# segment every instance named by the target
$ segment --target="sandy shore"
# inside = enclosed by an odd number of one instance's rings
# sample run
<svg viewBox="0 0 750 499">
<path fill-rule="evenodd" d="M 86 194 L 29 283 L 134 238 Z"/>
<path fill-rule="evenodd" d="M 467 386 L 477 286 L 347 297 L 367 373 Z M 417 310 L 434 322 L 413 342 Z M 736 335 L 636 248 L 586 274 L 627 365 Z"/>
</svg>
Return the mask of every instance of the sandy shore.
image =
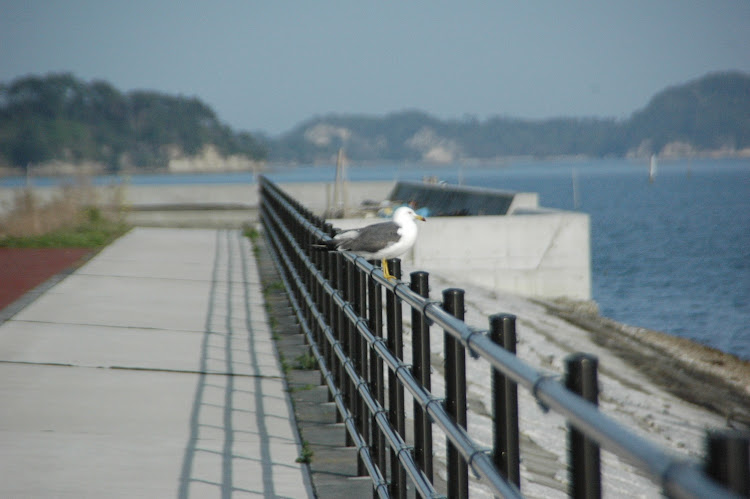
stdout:
<svg viewBox="0 0 750 499">
<path fill-rule="evenodd" d="M 588 331 L 592 341 L 607 348 L 631 365 L 647 374 L 651 380 L 681 398 L 704 407 L 725 417 L 728 425 L 740 428 L 750 428 L 750 362 L 689 340 L 657 331 L 626 325 L 601 316 L 593 309 L 565 301 L 551 302 L 537 301 L 551 313 Z M 710 386 L 710 390 L 701 389 Z"/>
</svg>

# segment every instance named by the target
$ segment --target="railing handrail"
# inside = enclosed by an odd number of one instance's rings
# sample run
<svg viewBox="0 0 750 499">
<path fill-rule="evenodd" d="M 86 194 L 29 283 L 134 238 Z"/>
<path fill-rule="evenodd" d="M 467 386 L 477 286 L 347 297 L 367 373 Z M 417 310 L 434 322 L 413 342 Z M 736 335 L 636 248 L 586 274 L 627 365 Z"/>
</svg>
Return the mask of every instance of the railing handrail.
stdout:
<svg viewBox="0 0 750 499">
<path fill-rule="evenodd" d="M 361 257 L 344 251 L 343 256 L 379 284 L 453 337 L 470 352 L 486 360 L 496 370 L 530 392 L 537 403 L 561 415 L 580 432 L 595 442 L 602 448 L 628 460 L 630 464 L 647 474 L 670 496 L 690 498 L 711 497 L 732 497 L 729 492 L 705 475 L 697 461 L 674 456 L 662 448 L 625 427 L 598 410 L 597 406 L 570 391 L 556 380 L 557 375 L 537 370 L 491 340 L 486 329 L 472 327 L 447 312 L 435 302 L 412 291 L 406 282 L 387 280 L 380 269 Z M 519 491 L 502 477 L 485 451 L 470 438 L 465 429 L 454 423 L 442 405 L 414 378 L 407 365 L 399 360 L 385 345 L 381 338 L 376 338 L 347 301 L 341 295 L 321 274 L 284 226 L 277 214 L 273 213 L 274 222 L 281 228 L 296 254 L 352 322 L 357 330 L 436 424 L 440 426 L 474 471 L 503 496 L 518 496 Z M 295 221 L 317 240 L 324 243 L 331 237 L 300 213 L 284 193 L 265 177 L 261 177 L 261 184 Z M 348 367 L 345 352 L 336 350 L 341 360 Z M 364 383 L 359 383 L 358 390 L 368 390 Z M 331 334 L 329 340 L 336 342 Z"/>
</svg>

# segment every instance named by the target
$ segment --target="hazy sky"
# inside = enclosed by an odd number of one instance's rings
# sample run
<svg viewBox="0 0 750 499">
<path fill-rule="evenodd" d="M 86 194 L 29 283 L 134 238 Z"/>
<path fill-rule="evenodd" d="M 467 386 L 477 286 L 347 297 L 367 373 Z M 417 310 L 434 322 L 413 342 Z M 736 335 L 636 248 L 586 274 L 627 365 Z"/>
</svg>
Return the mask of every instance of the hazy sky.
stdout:
<svg viewBox="0 0 750 499">
<path fill-rule="evenodd" d="M 395 2 L 310 0 L 306 1 L 162 1 L 158 0 L 94 1 L 0 0 L 0 81 L 7 83 L 23 75 L 65 71 L 85 80 L 104 79 L 121 90 L 146 89 L 201 98 L 217 112 L 221 120 L 238 129 L 279 134 L 314 116 L 331 112 L 381 115 L 405 109 L 421 109 L 440 118 L 488 117 L 498 115 L 528 118 L 563 116 L 602 116 L 622 118 L 643 107 L 657 91 L 718 70 L 750 70 L 750 0 L 625 0 L 617 2 L 571 1 L 421 1 Z"/>
</svg>

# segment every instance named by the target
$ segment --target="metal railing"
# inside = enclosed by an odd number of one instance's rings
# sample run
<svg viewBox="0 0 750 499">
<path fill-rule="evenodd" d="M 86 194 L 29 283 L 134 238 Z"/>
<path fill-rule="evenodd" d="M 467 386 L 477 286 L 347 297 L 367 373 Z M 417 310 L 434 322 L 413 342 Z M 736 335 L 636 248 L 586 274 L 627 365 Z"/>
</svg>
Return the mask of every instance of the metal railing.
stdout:
<svg viewBox="0 0 750 499">
<path fill-rule="evenodd" d="M 652 478 L 668 497 L 731 497 L 750 494 L 748 467 L 749 436 L 736 432 L 711 432 L 707 438 L 708 455 L 705 463 L 678 458 L 600 412 L 597 407 L 596 357 L 578 353 L 567 357 L 565 383 L 515 357 L 515 317 L 507 313 L 490 316 L 488 331 L 463 323 L 464 292 L 456 288 L 444 290 L 442 304 L 428 299 L 428 273 L 412 272 L 410 283 L 385 279 L 379 268 L 351 253 L 325 252 L 314 248 L 334 235 L 333 228 L 266 179 L 261 177 L 261 221 L 275 261 L 302 330 L 347 433 L 346 444 L 358 448 L 358 474 L 371 476 L 374 495 L 381 497 L 406 497 L 408 489 L 423 497 L 441 497 L 434 487 L 432 438 L 433 426 L 444 432 L 447 442 L 447 497 L 469 497 L 469 469 L 499 497 L 521 497 L 517 386 L 527 389 L 541 406 L 561 414 L 568 421 L 569 493 L 576 498 L 601 496 L 600 448 L 616 454 Z M 467 434 L 467 416 L 465 360 L 467 351 L 488 361 L 492 368 L 493 448 L 488 451 Z M 431 393 L 430 366 L 430 326 L 444 330 L 445 395 L 439 399 Z M 412 362 L 403 359 L 402 316 L 404 304 L 412 309 Z M 405 389 L 414 401 L 413 447 L 406 442 Z M 396 259 L 389 261 L 390 271 L 400 279 L 400 262 Z M 385 297 L 385 324 L 383 320 L 383 293 Z"/>
</svg>

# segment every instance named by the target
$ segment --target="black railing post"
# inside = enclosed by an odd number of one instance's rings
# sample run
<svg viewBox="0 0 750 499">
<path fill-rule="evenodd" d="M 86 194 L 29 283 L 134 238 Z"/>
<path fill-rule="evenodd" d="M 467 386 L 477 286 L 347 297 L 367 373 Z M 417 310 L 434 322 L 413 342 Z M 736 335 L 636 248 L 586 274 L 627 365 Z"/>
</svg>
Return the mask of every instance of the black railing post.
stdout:
<svg viewBox="0 0 750 499">
<path fill-rule="evenodd" d="M 321 309 L 320 312 L 326 323 L 330 324 L 330 296 L 321 283 L 320 288 Z M 323 352 L 323 356 L 329 372 L 330 373 L 332 366 L 331 351 L 329 342 L 327 341 L 324 329 L 322 325 L 319 330 L 321 347 Z M 328 253 L 321 253 L 320 259 L 321 267 L 321 272 L 324 279 L 330 282 L 330 258 Z M 333 402 L 333 396 L 330 390 L 328 392 L 328 402 Z M 321 384 L 326 385 L 325 379 L 321 376 Z"/>
<path fill-rule="evenodd" d="M 337 319 L 336 338 L 340 345 L 341 349 L 348 358 L 349 354 L 349 322 L 343 307 L 337 305 Z M 352 300 L 349 295 L 348 280 L 349 279 L 347 262 L 342 253 L 336 252 L 336 257 L 338 275 L 337 288 L 340 296 L 346 302 Z M 339 378 L 338 387 L 342 395 L 344 406 L 352 413 L 351 382 L 347 373 L 344 362 L 339 361 Z M 350 446 L 355 445 L 352 436 L 348 431 L 345 431 L 345 445 Z"/>
<path fill-rule="evenodd" d="M 493 421 L 493 459 L 497 467 L 506 479 L 520 488 L 520 465 L 517 385 L 495 369 L 492 369 L 491 383 L 492 387 Z M 516 329 L 515 325 L 516 317 L 511 314 L 496 314 L 489 317 L 490 329 L 490 338 L 501 347 L 514 354 L 516 353 Z"/>
<path fill-rule="evenodd" d="M 445 360 L 446 408 L 448 414 L 452 416 L 456 424 L 466 429 L 467 425 L 466 382 L 465 348 L 445 330 L 444 349 Z M 448 497 L 461 499 L 468 497 L 468 468 L 467 464 L 450 441 L 447 441 L 447 479 Z M 462 289 L 451 288 L 443 291 L 443 307 L 446 312 L 460 320 L 464 320 L 464 293 Z"/>
<path fill-rule="evenodd" d="M 424 316 L 422 311 L 412 307 L 412 351 L 413 375 L 426 391 L 431 392 L 430 330 L 428 321 Z M 414 401 L 414 426 L 415 460 L 431 483 L 433 479 L 432 440 L 432 425 L 428 416 L 418 402 Z M 429 274 L 423 271 L 411 272 L 410 289 L 424 298 L 429 298 Z"/>
<path fill-rule="evenodd" d="M 569 493 L 570 497 L 592 499 L 601 497 L 600 451 L 595 442 L 576 429 L 571 426 L 569 430 Z M 565 381 L 566 387 L 588 401 L 598 405 L 598 390 L 597 373 L 598 359 L 593 355 L 582 353 L 569 354 L 565 359 L 566 372 Z"/>
<path fill-rule="evenodd" d="M 353 360 L 357 374 L 366 382 L 368 381 L 367 344 L 366 339 L 360 333 L 358 329 L 358 325 L 354 324 L 352 328 L 352 338 L 354 349 Z M 355 310 L 359 318 L 366 319 L 367 303 L 367 278 L 357 266 L 352 263 L 353 273 L 355 277 L 355 292 L 356 298 L 354 301 Z M 368 410 L 363 397 L 356 391 L 355 395 L 357 402 L 356 412 L 357 416 L 357 428 L 360 434 L 367 443 L 371 445 L 370 437 L 367 424 L 368 420 L 366 416 Z M 367 470 L 362 459 L 358 457 L 358 475 L 363 476 L 367 474 Z"/>
<path fill-rule="evenodd" d="M 375 338 L 383 338 L 382 306 L 382 288 L 370 275 L 368 279 L 368 324 Z M 369 354 L 370 386 L 371 392 L 382 407 L 385 407 L 385 396 L 383 362 L 374 351 Z M 385 438 L 374 419 L 374 414 L 371 422 L 373 454 L 376 456 L 375 461 L 382 474 L 386 477 L 386 455 Z"/>
<path fill-rule="evenodd" d="M 312 297 L 314 304 L 320 312 L 322 309 L 321 288 L 317 279 L 314 275 L 312 278 Z M 312 253 L 311 260 L 315 268 L 319 271 L 321 270 L 321 258 L 324 253 L 320 250 L 313 250 Z M 322 346 L 320 330 L 317 320 L 313 320 L 311 326 L 312 324 L 314 338 L 318 345 Z M 315 240 L 316 245 L 319 241 Z"/>
<path fill-rule="evenodd" d="M 347 299 L 356 315 L 360 316 L 358 291 L 359 289 L 359 274 L 357 269 L 353 263 L 348 258 L 345 262 L 347 272 Z M 345 330 L 347 346 L 347 356 L 351 361 L 355 371 L 359 376 L 359 345 L 358 332 L 356 328 L 356 322 L 347 319 L 347 327 Z M 350 400 L 350 412 L 352 413 L 357 431 L 361 433 L 361 425 L 360 398 L 356 388 L 355 382 L 347 376 L 347 380 Z M 364 470 L 363 462 L 359 453 L 357 458 L 358 466 L 358 473 Z M 353 439 L 351 444 L 354 445 Z"/>
<path fill-rule="evenodd" d="M 743 497 L 750 497 L 750 432 L 738 430 L 716 430 L 707 432 L 706 439 L 706 452 L 705 471 L 709 476 L 726 487 L 731 491 Z"/>
<path fill-rule="evenodd" d="M 300 266 L 301 273 L 303 281 L 303 285 L 307 293 L 312 295 L 314 291 L 313 274 L 303 265 Z M 304 312 L 304 321 L 309 327 L 313 326 L 311 306 L 310 308 L 304 299 L 303 294 L 299 291 L 297 298 Z M 306 258 L 312 262 L 314 252 L 313 247 L 314 239 L 312 233 L 306 230 L 305 235 L 305 244 L 304 248 L 306 252 Z M 309 342 L 306 335 L 303 335 L 303 340 L 305 344 L 309 344 Z M 305 353 L 309 356 L 310 350 L 308 348 Z"/>
<path fill-rule="evenodd" d="M 331 330 L 334 341 L 339 341 L 338 333 L 339 329 L 338 318 L 338 308 L 332 295 L 328 297 L 329 305 L 328 324 Z M 334 345 L 329 343 L 328 347 L 330 358 L 330 371 L 332 374 L 336 388 L 340 389 L 341 385 L 340 368 L 340 363 L 334 349 Z M 331 252 L 328 254 L 329 260 L 329 282 L 337 292 L 339 268 L 337 259 L 341 256 L 339 252 Z M 343 422 L 342 416 L 337 409 L 335 412 L 335 420 L 337 424 Z M 328 400 L 333 401 L 332 394 Z"/>
<path fill-rule="evenodd" d="M 388 348 L 399 360 L 403 362 L 403 343 L 402 306 L 400 301 L 392 291 L 388 290 L 386 294 L 387 342 Z M 391 424 L 399 435 L 405 440 L 404 387 L 399 381 L 395 372 L 388 372 L 389 416 Z M 406 474 L 398 459 L 397 455 L 392 449 L 391 454 L 391 494 L 395 497 L 406 498 Z M 401 267 L 399 259 L 390 259 L 388 263 L 390 273 L 397 279 L 401 279 Z"/>
</svg>

